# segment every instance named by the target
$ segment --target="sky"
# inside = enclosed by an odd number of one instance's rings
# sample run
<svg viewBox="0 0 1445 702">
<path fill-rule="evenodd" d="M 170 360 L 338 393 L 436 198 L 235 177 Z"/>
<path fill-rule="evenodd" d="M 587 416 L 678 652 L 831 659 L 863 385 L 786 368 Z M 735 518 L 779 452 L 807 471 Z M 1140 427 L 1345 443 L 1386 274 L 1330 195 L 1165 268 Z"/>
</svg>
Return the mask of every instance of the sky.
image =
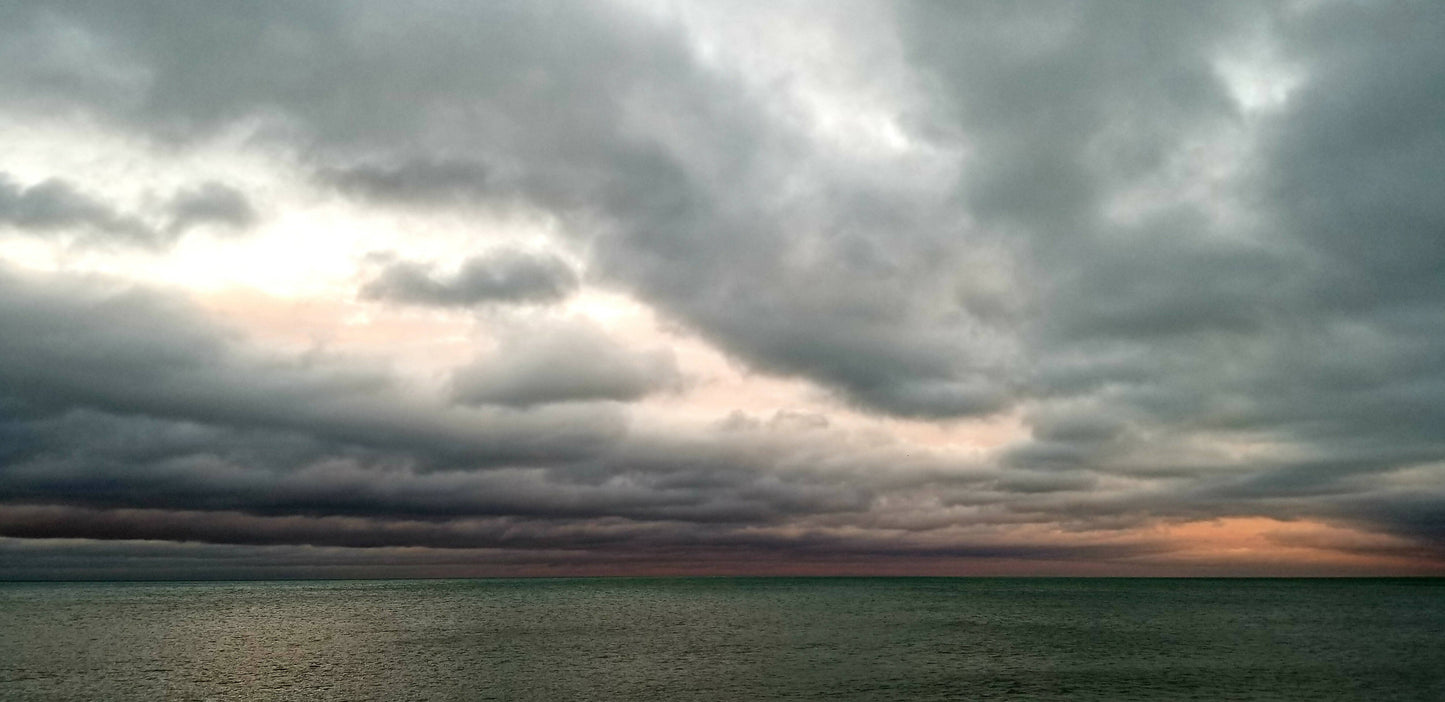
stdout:
<svg viewBox="0 0 1445 702">
<path fill-rule="evenodd" d="M 0 534 L 0 579 L 380 577 L 715 574 L 1119 575 L 1445 575 L 1445 4 L 1434 2 L 942 2 L 597 0 L 592 2 L 19 0 L 0 4 Z"/>
</svg>

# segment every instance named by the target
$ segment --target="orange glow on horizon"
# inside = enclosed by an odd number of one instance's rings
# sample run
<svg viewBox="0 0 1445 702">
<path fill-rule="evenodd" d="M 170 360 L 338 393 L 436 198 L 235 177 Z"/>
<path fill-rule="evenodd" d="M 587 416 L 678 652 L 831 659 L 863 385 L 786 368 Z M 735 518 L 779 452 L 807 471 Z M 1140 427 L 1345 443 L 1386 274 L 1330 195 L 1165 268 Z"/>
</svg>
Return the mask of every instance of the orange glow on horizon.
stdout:
<svg viewBox="0 0 1445 702">
<path fill-rule="evenodd" d="M 1165 543 L 1178 547 L 1159 560 L 1167 563 L 1185 566 L 1237 567 L 1248 570 L 1276 568 L 1284 572 L 1299 571 L 1346 574 L 1356 573 L 1445 574 L 1445 563 L 1419 544 L 1400 537 L 1358 530 L 1305 519 L 1288 521 L 1262 517 L 1232 517 L 1212 520 L 1165 524 L 1153 530 Z"/>
</svg>

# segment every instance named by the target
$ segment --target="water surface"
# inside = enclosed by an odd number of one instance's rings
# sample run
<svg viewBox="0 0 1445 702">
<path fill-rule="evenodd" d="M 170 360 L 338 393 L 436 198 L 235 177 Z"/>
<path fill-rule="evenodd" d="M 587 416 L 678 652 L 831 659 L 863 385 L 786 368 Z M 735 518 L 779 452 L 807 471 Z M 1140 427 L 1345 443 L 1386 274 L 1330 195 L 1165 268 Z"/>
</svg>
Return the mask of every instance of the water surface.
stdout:
<svg viewBox="0 0 1445 702">
<path fill-rule="evenodd" d="M 1230 580 L 829 578 L 702 578 L 415 581 L 0 584 L 0 699 L 113 700 L 193 699 L 680 700 L 1445 700 L 1445 580 Z"/>
</svg>

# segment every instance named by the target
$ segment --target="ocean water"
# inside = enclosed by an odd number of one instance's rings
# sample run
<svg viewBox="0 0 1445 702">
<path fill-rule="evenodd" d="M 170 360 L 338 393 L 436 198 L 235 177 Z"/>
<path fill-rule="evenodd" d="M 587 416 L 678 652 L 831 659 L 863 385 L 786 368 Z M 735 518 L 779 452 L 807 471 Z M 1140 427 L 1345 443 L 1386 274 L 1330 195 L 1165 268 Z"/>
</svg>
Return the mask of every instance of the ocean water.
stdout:
<svg viewBox="0 0 1445 702">
<path fill-rule="evenodd" d="M 1214 580 L 834 578 L 687 578 L 424 581 L 0 584 L 0 699 L 12 700 L 1171 700 L 1445 700 L 1445 580 Z"/>
</svg>

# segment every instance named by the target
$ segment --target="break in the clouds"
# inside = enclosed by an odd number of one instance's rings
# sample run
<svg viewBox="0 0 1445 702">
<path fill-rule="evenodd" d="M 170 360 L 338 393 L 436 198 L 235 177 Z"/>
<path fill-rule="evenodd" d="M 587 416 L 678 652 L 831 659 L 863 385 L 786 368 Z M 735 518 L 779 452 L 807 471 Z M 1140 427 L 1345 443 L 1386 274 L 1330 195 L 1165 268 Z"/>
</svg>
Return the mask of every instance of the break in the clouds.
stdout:
<svg viewBox="0 0 1445 702">
<path fill-rule="evenodd" d="M 1445 175 L 1443 11 L 1430 3 L 985 3 L 421 2 L 97 3 L 57 0 L 0 7 L 0 328 L 0 563 L 21 577 L 612 572 L 1440 573 L 1445 561 L 1445 207 L 1435 191 Z"/>
</svg>

